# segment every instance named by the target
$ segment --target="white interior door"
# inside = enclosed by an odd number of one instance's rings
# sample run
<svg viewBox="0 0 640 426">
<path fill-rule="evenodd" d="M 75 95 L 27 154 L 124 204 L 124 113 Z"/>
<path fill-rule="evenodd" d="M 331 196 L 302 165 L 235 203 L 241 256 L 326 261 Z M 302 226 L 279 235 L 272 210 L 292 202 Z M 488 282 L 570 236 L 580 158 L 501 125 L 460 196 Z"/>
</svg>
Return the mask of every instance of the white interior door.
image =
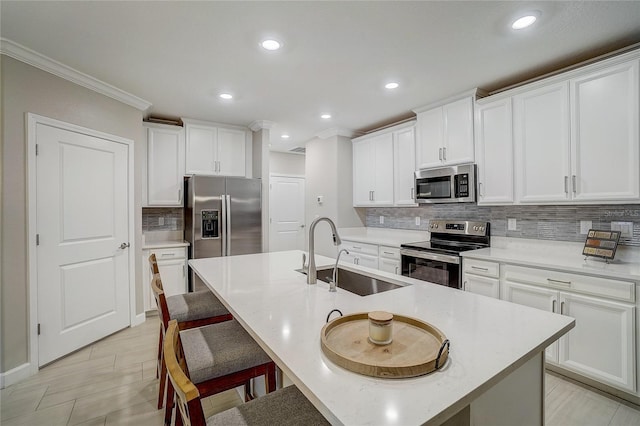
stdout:
<svg viewBox="0 0 640 426">
<path fill-rule="evenodd" d="M 304 192 L 305 178 L 293 177 L 272 176 L 270 180 L 270 251 L 298 250 L 303 250 L 305 245 Z"/>
<path fill-rule="evenodd" d="M 38 123 L 36 129 L 36 139 L 38 154 L 36 158 L 37 188 L 37 230 L 39 242 L 37 249 L 37 287 L 39 335 L 39 365 L 43 365 L 121 329 L 129 326 L 129 249 L 120 247 L 122 243 L 128 244 L 128 145 Z"/>
</svg>

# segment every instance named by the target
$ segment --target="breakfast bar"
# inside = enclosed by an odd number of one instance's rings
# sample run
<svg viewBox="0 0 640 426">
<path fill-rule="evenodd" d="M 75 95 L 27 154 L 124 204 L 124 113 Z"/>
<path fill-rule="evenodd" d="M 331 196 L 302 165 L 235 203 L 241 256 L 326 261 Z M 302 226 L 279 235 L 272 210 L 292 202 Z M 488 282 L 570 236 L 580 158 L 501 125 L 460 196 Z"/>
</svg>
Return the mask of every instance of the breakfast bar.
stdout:
<svg viewBox="0 0 640 426">
<path fill-rule="evenodd" d="M 329 284 L 319 280 L 315 285 L 307 285 L 305 275 L 297 271 L 302 265 L 302 251 L 279 252 L 189 260 L 189 265 L 288 377 L 332 424 L 408 425 L 413 424 L 486 424 L 504 422 L 515 424 L 544 424 L 544 349 L 572 328 L 575 322 L 572 318 L 528 308 L 506 302 L 359 266 L 340 264 L 341 268 L 377 277 L 402 286 L 393 290 L 362 297 L 341 288 L 329 293 Z M 438 328 L 450 341 L 449 357 L 443 367 L 429 374 L 410 378 L 379 378 L 358 374 L 334 364 L 321 350 L 321 331 L 327 320 L 327 315 L 336 308 L 345 315 L 375 311 L 384 311 L 420 320 Z M 318 269 L 333 267 L 334 259 L 316 255 L 315 259 Z"/>
</svg>

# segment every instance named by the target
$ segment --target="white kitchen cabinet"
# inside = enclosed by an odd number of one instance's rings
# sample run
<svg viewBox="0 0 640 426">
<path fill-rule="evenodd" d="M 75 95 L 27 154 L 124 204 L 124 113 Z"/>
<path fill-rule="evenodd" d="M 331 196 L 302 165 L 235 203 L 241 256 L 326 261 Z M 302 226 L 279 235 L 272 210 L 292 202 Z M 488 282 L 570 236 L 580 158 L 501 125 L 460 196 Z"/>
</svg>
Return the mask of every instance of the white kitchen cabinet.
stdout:
<svg viewBox="0 0 640 426">
<path fill-rule="evenodd" d="M 385 133 L 372 136 L 367 136 L 359 138 L 353 140 L 353 198 L 354 206 L 392 206 L 394 202 L 393 189 L 394 184 L 393 161 L 393 133 Z"/>
<path fill-rule="evenodd" d="M 187 292 L 187 274 L 188 270 L 187 261 L 187 247 L 169 247 L 167 248 L 148 248 L 142 250 L 143 278 L 143 293 L 145 296 L 145 311 L 152 310 L 157 308 L 154 296 L 150 286 L 152 275 L 150 264 L 148 259 L 151 254 L 155 253 L 160 274 L 162 279 L 163 287 L 166 296 L 170 296 Z"/>
<path fill-rule="evenodd" d="M 513 97 L 513 117 L 516 166 L 516 188 L 518 201 L 522 203 L 531 203 L 567 201 L 569 197 L 569 108 L 568 83 L 564 82 L 527 91 Z"/>
<path fill-rule="evenodd" d="M 397 275 L 401 275 L 401 260 L 400 249 L 397 247 L 384 246 L 380 245 L 378 251 L 378 259 L 379 269 L 383 271 L 389 272 Z"/>
<path fill-rule="evenodd" d="M 639 110 L 638 61 L 635 60 L 595 71 L 586 75 L 571 79 L 571 180 L 572 198 L 577 201 L 609 201 L 636 200 L 640 199 L 640 156 L 638 124 L 640 114 Z"/>
<path fill-rule="evenodd" d="M 477 201 L 479 205 L 491 205 L 510 204 L 514 203 L 513 146 L 512 119 L 512 109 L 511 98 L 476 105 L 476 122 L 475 129 L 476 157 L 478 185 L 478 194 Z"/>
<path fill-rule="evenodd" d="M 399 206 L 415 206 L 415 163 L 415 127 L 412 123 L 411 127 L 406 128 L 393 132 L 394 162 L 394 205 Z"/>
<path fill-rule="evenodd" d="M 559 292 L 560 313 L 576 318 L 576 327 L 559 340 L 559 364 L 574 371 L 585 374 L 610 385 L 633 392 L 636 388 L 635 359 L 635 307 L 628 304 L 575 294 Z"/>
<path fill-rule="evenodd" d="M 350 254 L 342 254 L 341 259 L 348 263 L 352 263 L 357 265 L 364 266 L 375 269 L 378 269 L 378 245 L 366 243 L 362 243 L 354 241 L 342 240 L 341 249 L 347 249 Z"/>
<path fill-rule="evenodd" d="M 247 134 L 246 130 L 214 126 L 183 119 L 185 123 L 186 139 L 186 174 L 213 175 L 238 176 L 245 176 L 246 170 L 246 142 Z"/>
<path fill-rule="evenodd" d="M 634 60 L 610 66 L 603 65 L 593 66 L 561 81 L 546 85 L 536 84 L 536 88 L 513 96 L 513 121 L 517 200 L 521 203 L 580 203 L 613 201 L 617 202 L 640 201 L 640 188 L 639 105 L 640 99 L 638 61 Z"/>
<path fill-rule="evenodd" d="M 145 123 L 147 130 L 147 157 L 146 182 L 143 193 L 143 206 L 183 206 L 183 187 L 185 145 L 184 140 L 184 129 L 180 127 Z"/>
<path fill-rule="evenodd" d="M 474 94 L 433 108 L 415 110 L 417 114 L 416 169 L 465 163 L 474 161 L 474 144 L 473 123 Z"/>
<path fill-rule="evenodd" d="M 502 292 L 501 299 L 522 305 L 551 312 L 555 312 L 558 301 L 558 291 L 530 285 L 523 284 L 506 280 L 502 282 Z M 546 348 L 546 359 L 550 362 L 558 362 L 558 342 L 554 342 L 550 346 Z"/>
<path fill-rule="evenodd" d="M 559 272 L 541 269 L 506 265 L 501 276 L 502 299 L 535 308 L 570 316 L 576 319 L 576 327 L 547 349 L 547 360 L 567 369 L 609 385 L 628 391 L 635 392 L 636 388 L 635 351 L 636 344 L 635 331 L 635 299 L 634 284 L 629 282 Z"/>
<path fill-rule="evenodd" d="M 463 259 L 463 290 L 473 293 L 495 298 L 500 298 L 499 263 L 491 262 L 473 259 Z"/>
</svg>

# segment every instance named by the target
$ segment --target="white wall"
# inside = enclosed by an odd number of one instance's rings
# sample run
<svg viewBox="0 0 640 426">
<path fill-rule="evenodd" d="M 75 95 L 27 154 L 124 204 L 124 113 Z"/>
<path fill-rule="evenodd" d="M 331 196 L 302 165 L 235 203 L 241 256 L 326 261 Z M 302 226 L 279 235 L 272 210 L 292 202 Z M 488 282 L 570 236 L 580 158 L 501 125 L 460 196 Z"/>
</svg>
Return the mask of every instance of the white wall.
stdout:
<svg viewBox="0 0 640 426">
<path fill-rule="evenodd" d="M 305 176 L 305 156 L 300 154 L 287 153 L 281 152 L 270 152 L 270 174 L 278 174 L 300 176 Z"/>
<path fill-rule="evenodd" d="M 134 196 L 136 245 L 136 313 L 143 313 L 141 273 L 141 175 L 145 136 L 142 124 L 142 112 L 134 108 L 9 57 L 1 55 L 2 110 L 2 209 L 1 310 L 1 330 L 0 334 L 2 351 L 0 371 L 6 372 L 29 361 L 29 323 L 27 273 L 27 205 L 25 113 L 29 112 L 134 140 L 134 156 L 136 164 L 134 175 L 135 192 Z"/>
<path fill-rule="evenodd" d="M 335 223 L 337 227 L 350 227 L 363 226 L 363 222 L 353 207 L 352 192 L 352 149 L 350 140 L 340 136 L 336 136 L 325 139 L 316 138 L 306 144 L 305 167 L 306 171 L 305 206 L 305 212 L 307 227 L 317 217 L 325 216 L 331 218 Z M 338 249 L 333 245 L 330 226 L 323 222 L 317 225 L 315 236 L 315 243 L 316 253 L 335 258 Z M 322 205 L 317 202 L 317 196 L 323 196 Z"/>
</svg>

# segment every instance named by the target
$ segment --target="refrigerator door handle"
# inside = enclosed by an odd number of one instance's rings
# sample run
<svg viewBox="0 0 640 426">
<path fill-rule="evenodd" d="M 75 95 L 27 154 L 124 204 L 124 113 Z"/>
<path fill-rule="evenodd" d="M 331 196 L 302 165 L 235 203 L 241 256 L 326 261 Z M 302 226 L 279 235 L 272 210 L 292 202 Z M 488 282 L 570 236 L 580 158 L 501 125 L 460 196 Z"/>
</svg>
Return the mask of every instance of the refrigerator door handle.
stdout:
<svg viewBox="0 0 640 426">
<path fill-rule="evenodd" d="M 226 196 L 222 194 L 221 199 L 221 225 L 222 231 L 221 229 L 222 239 L 222 256 L 227 256 L 227 217 L 226 200 Z"/>
<path fill-rule="evenodd" d="M 231 255 L 231 204 L 230 195 L 226 195 L 226 204 L 225 202 L 226 208 L 226 214 L 227 242 L 226 255 L 229 256 Z"/>
</svg>

